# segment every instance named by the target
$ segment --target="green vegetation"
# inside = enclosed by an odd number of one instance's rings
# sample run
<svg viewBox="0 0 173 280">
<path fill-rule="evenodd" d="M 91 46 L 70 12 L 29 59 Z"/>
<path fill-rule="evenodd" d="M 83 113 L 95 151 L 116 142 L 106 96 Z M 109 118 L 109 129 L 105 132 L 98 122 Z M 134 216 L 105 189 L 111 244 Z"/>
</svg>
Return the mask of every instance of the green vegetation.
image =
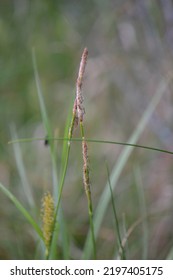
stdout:
<svg viewBox="0 0 173 280">
<path fill-rule="evenodd" d="M 46 1 L 15 0 L 6 2 L 1 8 L 0 27 L 1 45 L 0 72 L 0 102 L 1 117 L 0 124 L 1 139 L 0 152 L 0 210 L 1 224 L 0 247 L 0 259 L 157 259 L 171 259 L 173 247 L 172 212 L 173 185 L 172 174 L 173 159 L 172 108 L 172 75 L 171 22 L 173 18 L 168 17 L 168 9 L 166 4 L 159 4 L 153 1 L 139 1 L 135 3 L 128 1 L 86 1 L 82 3 L 78 1 Z M 90 53 L 84 67 L 81 79 L 77 75 L 81 54 L 86 44 Z M 84 100 L 75 94 L 75 83 L 79 93 L 82 88 Z"/>
</svg>

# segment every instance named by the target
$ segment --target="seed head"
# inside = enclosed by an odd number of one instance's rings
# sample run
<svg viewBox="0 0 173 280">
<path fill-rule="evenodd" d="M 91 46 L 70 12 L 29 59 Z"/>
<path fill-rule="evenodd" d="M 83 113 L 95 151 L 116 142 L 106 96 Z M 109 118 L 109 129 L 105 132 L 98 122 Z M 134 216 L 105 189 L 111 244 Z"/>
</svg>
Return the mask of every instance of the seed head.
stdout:
<svg viewBox="0 0 173 280">
<path fill-rule="evenodd" d="M 83 180 L 84 186 L 86 193 L 86 194 L 90 193 L 90 184 L 89 171 L 88 156 L 88 148 L 87 144 L 85 140 L 83 140 L 82 145 L 83 162 Z"/>
<path fill-rule="evenodd" d="M 85 48 L 82 55 L 79 69 L 78 76 L 76 84 L 76 93 L 77 111 L 78 117 L 80 122 L 83 122 L 83 116 L 85 112 L 83 105 L 82 87 L 83 80 L 86 64 L 87 62 L 88 52 L 87 48 Z"/>
<path fill-rule="evenodd" d="M 49 249 L 52 235 L 53 231 L 54 221 L 54 203 L 52 195 L 49 192 L 45 194 L 42 201 L 42 225 L 44 240 L 46 248 L 46 256 L 48 253 Z"/>
</svg>

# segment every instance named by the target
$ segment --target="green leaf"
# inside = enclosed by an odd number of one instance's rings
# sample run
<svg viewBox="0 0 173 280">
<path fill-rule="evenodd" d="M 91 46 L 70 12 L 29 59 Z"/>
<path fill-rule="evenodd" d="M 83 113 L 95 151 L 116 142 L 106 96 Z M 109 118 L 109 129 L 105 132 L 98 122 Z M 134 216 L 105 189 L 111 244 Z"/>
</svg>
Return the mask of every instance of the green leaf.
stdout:
<svg viewBox="0 0 173 280">
<path fill-rule="evenodd" d="M 13 202 L 16 207 L 20 212 L 32 226 L 35 230 L 41 239 L 43 239 L 43 236 L 42 231 L 38 225 L 29 213 L 18 200 L 9 190 L 0 183 L 0 190 Z"/>
</svg>

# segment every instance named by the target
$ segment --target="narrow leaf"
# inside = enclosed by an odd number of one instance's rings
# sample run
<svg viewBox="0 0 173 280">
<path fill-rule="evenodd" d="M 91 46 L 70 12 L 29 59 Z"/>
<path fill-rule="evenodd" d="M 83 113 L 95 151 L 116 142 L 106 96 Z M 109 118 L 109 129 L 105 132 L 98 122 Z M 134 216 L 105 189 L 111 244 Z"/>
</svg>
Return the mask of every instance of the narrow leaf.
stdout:
<svg viewBox="0 0 173 280">
<path fill-rule="evenodd" d="M 36 223 L 32 217 L 29 213 L 18 200 L 9 190 L 0 183 L 0 190 L 13 202 L 16 207 L 20 212 L 33 227 L 41 239 L 43 239 L 43 235 L 41 230 L 37 223 Z"/>
</svg>

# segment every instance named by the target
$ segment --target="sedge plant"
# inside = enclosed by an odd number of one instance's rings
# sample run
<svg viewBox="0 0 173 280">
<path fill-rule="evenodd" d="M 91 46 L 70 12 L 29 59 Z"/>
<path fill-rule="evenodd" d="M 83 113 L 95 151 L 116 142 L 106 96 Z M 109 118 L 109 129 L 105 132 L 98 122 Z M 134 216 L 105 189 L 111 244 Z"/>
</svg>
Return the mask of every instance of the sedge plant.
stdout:
<svg viewBox="0 0 173 280">
<path fill-rule="evenodd" d="M 38 95 L 42 118 L 50 149 L 50 154 L 52 161 L 52 166 L 53 188 L 52 194 L 47 191 L 43 196 L 42 207 L 42 226 L 40 226 L 40 222 L 31 216 L 31 211 L 24 206 L 10 190 L 0 183 L 0 190 L 13 202 L 16 207 L 31 225 L 38 237 L 38 240 L 43 241 L 45 245 L 45 258 L 48 259 L 60 258 L 60 255 L 57 251 L 57 245 L 60 239 L 63 253 L 62 255 L 64 259 L 70 258 L 71 254 L 69 248 L 69 238 L 64 215 L 61 206 L 62 194 L 68 166 L 70 150 L 72 141 L 76 141 L 81 142 L 81 152 L 83 160 L 83 182 L 88 204 L 88 212 L 90 225 L 83 249 L 82 256 L 85 259 L 96 258 L 96 242 L 103 219 L 106 213 L 107 205 L 111 202 L 114 214 L 119 246 L 119 252 L 122 258 L 126 258 L 125 253 L 125 245 L 129 236 L 133 230 L 140 222 L 140 220 L 129 229 L 124 237 L 121 236 L 120 228 L 115 205 L 113 201 L 113 192 L 123 169 L 128 159 L 134 148 L 141 148 L 166 153 L 173 154 L 173 152 L 154 147 L 150 147 L 136 144 L 140 137 L 170 82 L 171 78 L 163 79 L 158 87 L 158 91 L 156 92 L 133 133 L 126 143 L 114 141 L 98 139 L 86 139 L 84 129 L 84 112 L 82 91 L 83 79 L 89 51 L 85 48 L 82 55 L 76 85 L 76 93 L 73 105 L 71 120 L 69 118 L 65 129 L 64 137 L 60 138 L 55 138 L 52 133 L 44 101 L 37 69 L 35 54 L 33 54 L 33 63 Z M 103 144 L 107 143 L 111 145 L 125 145 L 111 172 L 107 168 L 108 176 L 108 180 L 97 204 L 94 213 L 91 195 L 90 171 L 89 167 L 88 150 L 88 142 L 105 145 Z M 61 172 L 59 178 L 57 175 L 57 167 L 55 150 L 54 145 L 54 141 L 63 141 L 63 150 L 61 164 Z M 16 139 L 10 143 L 14 143 L 27 142 L 37 140 L 43 140 L 43 138 L 31 138 L 29 139 Z M 81 138 L 73 138 L 74 127 L 80 127 Z"/>
</svg>

